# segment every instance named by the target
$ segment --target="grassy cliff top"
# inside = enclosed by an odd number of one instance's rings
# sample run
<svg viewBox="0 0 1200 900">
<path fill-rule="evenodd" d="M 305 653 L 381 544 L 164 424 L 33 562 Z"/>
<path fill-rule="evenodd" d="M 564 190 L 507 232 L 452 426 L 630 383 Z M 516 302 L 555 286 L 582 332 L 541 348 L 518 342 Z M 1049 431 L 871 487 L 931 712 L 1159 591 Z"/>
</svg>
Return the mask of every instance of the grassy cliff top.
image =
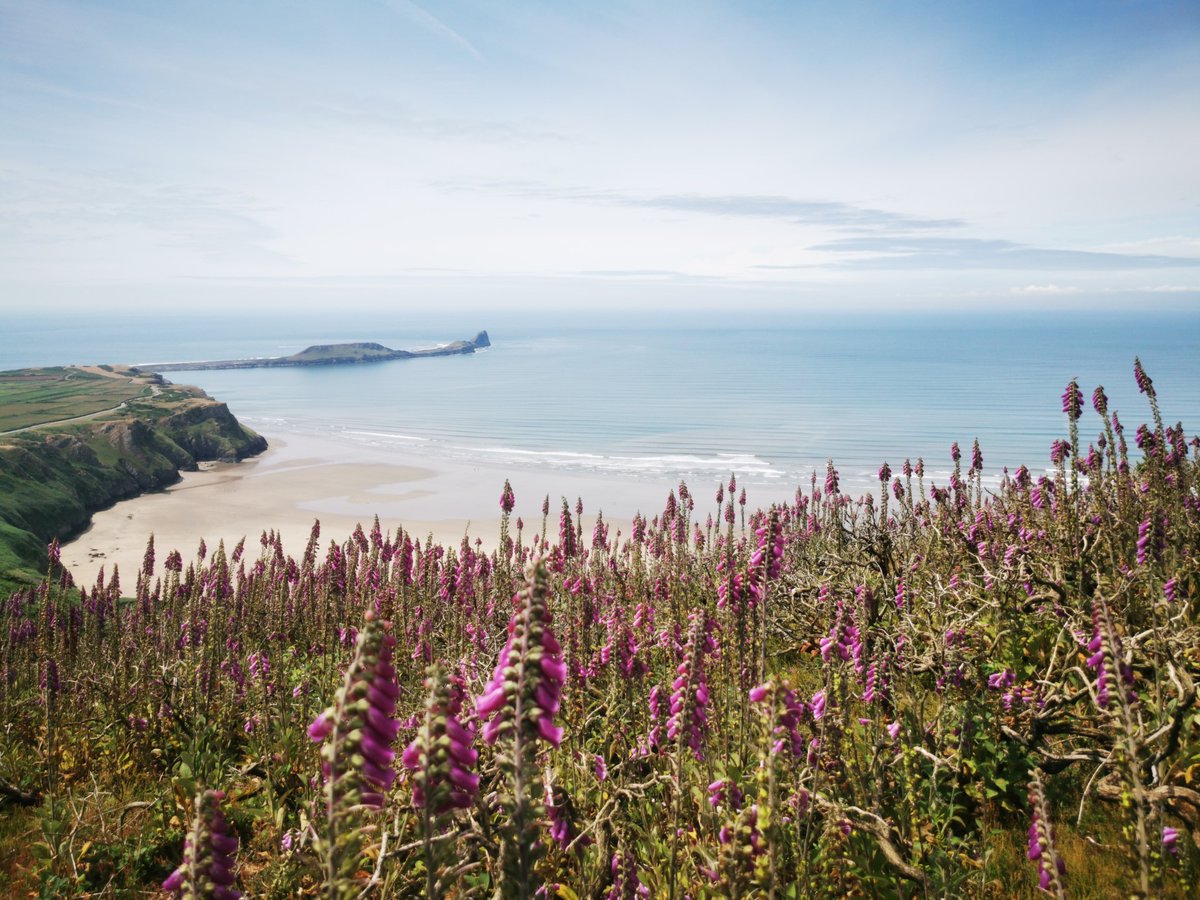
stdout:
<svg viewBox="0 0 1200 900">
<path fill-rule="evenodd" d="M 152 396 L 159 392 L 162 379 L 127 367 L 113 366 L 64 366 L 0 372 L 0 434 L 56 423 L 64 423 L 116 411 L 131 400 Z"/>
<path fill-rule="evenodd" d="M 66 538 L 86 527 L 92 513 L 125 498 L 168 486 L 179 479 L 181 470 L 194 469 L 201 460 L 237 460 L 265 449 L 265 440 L 240 425 L 224 404 L 212 399 L 197 387 L 165 383 L 161 377 L 125 366 L 39 368 L 0 373 L 0 593 L 35 582 L 46 566 L 46 545 L 53 537 Z"/>
</svg>

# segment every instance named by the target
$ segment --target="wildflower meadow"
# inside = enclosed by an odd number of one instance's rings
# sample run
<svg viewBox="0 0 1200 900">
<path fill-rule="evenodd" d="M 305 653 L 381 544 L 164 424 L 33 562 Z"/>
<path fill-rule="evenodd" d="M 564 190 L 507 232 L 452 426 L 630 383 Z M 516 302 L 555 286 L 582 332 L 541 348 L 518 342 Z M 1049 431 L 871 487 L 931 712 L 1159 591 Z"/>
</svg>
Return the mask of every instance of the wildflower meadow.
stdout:
<svg viewBox="0 0 1200 900">
<path fill-rule="evenodd" d="M 315 524 L 307 547 L 286 549 L 272 531 L 235 546 L 161 553 L 151 539 L 139 572 L 104 572 L 93 586 L 74 585 L 52 546 L 48 578 L 0 603 L 0 889 L 13 896 L 661 898 L 1191 896 L 1200 888 L 1200 440 L 1163 421 L 1152 381 L 1138 362 L 1134 374 L 1146 405 L 1131 435 L 1099 386 L 1089 396 L 1072 380 L 1063 394 L 1063 431 L 1044 461 L 985 480 L 984 448 L 948 448 L 954 473 L 934 484 L 921 459 L 880 466 L 877 490 L 856 498 L 842 492 L 833 461 L 787 503 L 759 509 L 735 477 L 714 485 L 679 484 L 656 516 L 636 516 L 627 535 L 598 520 L 586 534 L 583 502 L 543 503 L 541 522 L 521 521 L 507 483 L 499 500 L 499 544 L 446 546 L 377 524 L 331 541 Z"/>
</svg>

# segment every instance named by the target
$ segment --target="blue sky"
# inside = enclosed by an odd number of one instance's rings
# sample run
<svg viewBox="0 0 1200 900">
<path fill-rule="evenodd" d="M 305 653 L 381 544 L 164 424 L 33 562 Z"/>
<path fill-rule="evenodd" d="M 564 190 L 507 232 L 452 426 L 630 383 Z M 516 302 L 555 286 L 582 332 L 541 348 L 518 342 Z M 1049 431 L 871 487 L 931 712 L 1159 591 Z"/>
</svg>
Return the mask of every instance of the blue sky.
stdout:
<svg viewBox="0 0 1200 900">
<path fill-rule="evenodd" d="M 528 306 L 987 307 L 1193 305 L 1200 301 L 1200 4 L 1193 2 L 570 3 L 412 2 L 401 0 L 125 3 L 0 0 L 0 307 L 172 304 L 287 306 L 443 303 L 449 307 Z"/>
</svg>

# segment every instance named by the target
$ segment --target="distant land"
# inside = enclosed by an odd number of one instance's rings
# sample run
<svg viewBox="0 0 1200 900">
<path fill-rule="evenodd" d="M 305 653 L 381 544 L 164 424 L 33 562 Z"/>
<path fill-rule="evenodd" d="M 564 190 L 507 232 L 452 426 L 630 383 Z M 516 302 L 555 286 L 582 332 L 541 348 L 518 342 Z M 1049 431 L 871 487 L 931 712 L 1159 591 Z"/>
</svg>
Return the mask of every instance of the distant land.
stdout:
<svg viewBox="0 0 1200 900">
<path fill-rule="evenodd" d="M 343 343 L 311 346 L 298 353 L 281 357 L 265 357 L 244 359 L 153 364 L 137 366 L 137 371 L 153 373 L 184 371 L 354 364 L 415 358 L 470 354 L 492 345 L 485 329 L 470 340 L 460 340 L 432 348 L 412 350 L 395 350 L 375 342 Z"/>
<path fill-rule="evenodd" d="M 46 544 L 53 539 L 70 539 L 88 527 L 93 513 L 118 501 L 162 489 L 180 480 L 181 471 L 196 470 L 202 462 L 239 460 L 262 452 L 268 445 L 263 438 L 240 424 L 226 406 L 196 387 L 170 384 L 157 374 L 141 372 L 123 365 L 41 367 L 0 373 L 0 593 L 36 584 L 47 569 Z"/>
<path fill-rule="evenodd" d="M 332 365 L 468 354 L 491 345 L 486 330 L 471 339 L 420 350 L 394 350 L 377 343 L 319 344 L 287 357 L 145 365 L 98 365 L 43 367 L 0 372 L 0 594 L 36 584 L 46 571 L 48 541 L 74 538 L 89 526 L 93 512 L 149 491 L 161 490 L 179 481 L 182 471 L 195 471 L 201 463 L 238 461 L 266 450 L 266 440 L 237 421 L 226 406 L 197 387 L 173 384 L 158 374 L 165 371 Z"/>
</svg>

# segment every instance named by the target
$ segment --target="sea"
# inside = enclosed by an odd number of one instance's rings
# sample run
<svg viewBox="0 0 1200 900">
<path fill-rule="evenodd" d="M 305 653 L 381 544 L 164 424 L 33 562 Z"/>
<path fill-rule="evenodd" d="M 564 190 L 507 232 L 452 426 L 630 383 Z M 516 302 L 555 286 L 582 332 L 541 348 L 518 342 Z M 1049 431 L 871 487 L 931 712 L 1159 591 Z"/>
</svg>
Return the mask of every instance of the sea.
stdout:
<svg viewBox="0 0 1200 900">
<path fill-rule="evenodd" d="M 621 479 L 715 483 L 733 474 L 744 484 L 793 489 L 822 479 L 831 459 L 846 490 L 877 489 L 879 466 L 923 459 L 928 481 L 944 483 L 952 467 L 951 445 L 957 441 L 965 457 L 978 439 L 989 483 L 1022 463 L 1036 471 L 1049 467 L 1050 443 L 1068 434 L 1060 397 L 1071 378 L 1077 378 L 1087 398 L 1101 384 L 1130 432 L 1150 415 L 1132 375 L 1136 355 L 1154 381 L 1164 419 L 1200 429 L 1200 312 L 935 312 L 854 314 L 644 314 L 479 312 L 414 315 L 407 310 L 224 315 L 178 313 L 79 315 L 9 314 L 0 335 L 0 370 L 72 363 L 154 363 L 287 355 L 318 343 L 373 341 L 398 349 L 431 347 L 487 330 L 493 346 L 476 354 L 346 366 L 171 372 L 168 379 L 200 386 L 264 436 L 311 435 L 335 441 L 352 461 L 360 451 L 477 462 L 493 468 L 565 470 Z M 1096 440 L 1102 425 L 1089 408 L 1081 423 L 1083 442 Z"/>
</svg>

